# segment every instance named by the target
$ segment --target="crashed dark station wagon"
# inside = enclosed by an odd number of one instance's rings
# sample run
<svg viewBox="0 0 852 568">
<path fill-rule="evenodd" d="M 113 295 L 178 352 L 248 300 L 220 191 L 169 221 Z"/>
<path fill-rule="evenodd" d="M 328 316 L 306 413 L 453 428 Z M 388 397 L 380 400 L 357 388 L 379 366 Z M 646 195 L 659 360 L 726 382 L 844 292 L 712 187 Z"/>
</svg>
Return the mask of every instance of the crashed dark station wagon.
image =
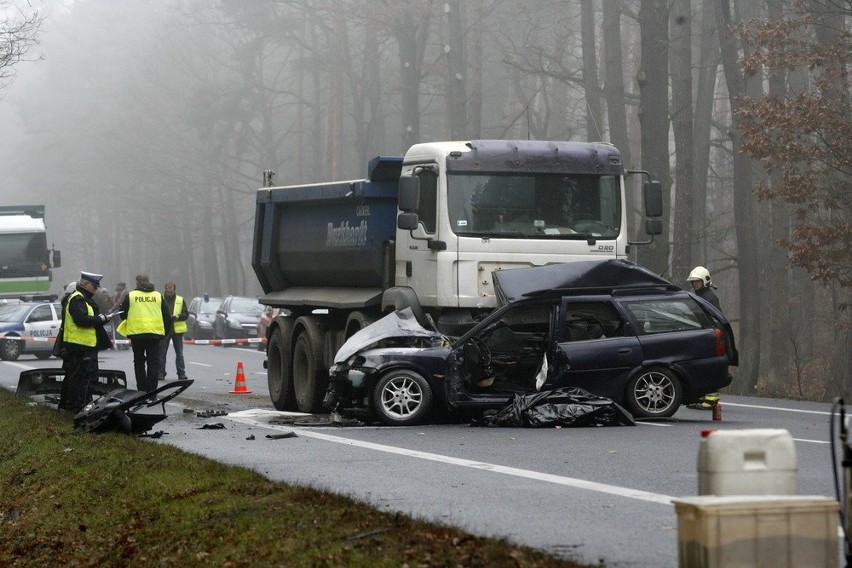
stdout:
<svg viewBox="0 0 852 568">
<path fill-rule="evenodd" d="M 330 384 L 324 403 L 328 409 L 344 414 L 362 414 L 365 410 L 385 424 L 402 425 L 424 423 L 441 411 L 474 413 L 503 407 L 515 394 L 545 391 L 575 386 L 623 405 L 637 418 L 671 417 L 679 408 L 730 384 L 729 366 L 739 363 L 731 325 L 719 309 L 638 265 L 622 260 L 607 260 L 498 271 L 494 273 L 495 288 L 502 305 L 457 339 L 430 330 L 428 319 L 407 309 L 390 314 L 352 336 L 339 350 L 330 371 Z"/>
</svg>

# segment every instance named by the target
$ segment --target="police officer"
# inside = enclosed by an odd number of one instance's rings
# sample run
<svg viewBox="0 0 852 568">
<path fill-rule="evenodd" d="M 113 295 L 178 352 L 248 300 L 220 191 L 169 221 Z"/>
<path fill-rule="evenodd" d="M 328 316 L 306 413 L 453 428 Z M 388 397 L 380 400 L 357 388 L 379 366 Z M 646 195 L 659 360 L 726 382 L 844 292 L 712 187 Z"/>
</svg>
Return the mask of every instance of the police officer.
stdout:
<svg viewBox="0 0 852 568">
<path fill-rule="evenodd" d="M 77 414 L 92 398 L 92 390 L 99 377 L 97 351 L 111 347 L 111 341 L 103 326 L 109 319 L 108 314 L 101 314 L 93 297 L 99 288 L 102 275 L 83 271 L 74 291 L 69 294 L 64 302 L 62 332 L 64 354 L 63 367 L 66 371 L 60 398 L 59 408 Z"/>
<path fill-rule="evenodd" d="M 160 372 L 160 346 L 165 336 L 171 333 L 172 329 L 171 317 L 160 293 L 156 291 L 147 274 L 141 273 L 136 276 L 136 288 L 128 294 L 121 304 L 124 334 L 130 339 L 134 357 L 134 368 L 137 386 L 137 390 L 148 392 L 155 390 Z"/>
<path fill-rule="evenodd" d="M 702 266 L 696 266 L 689 275 L 687 280 L 691 285 L 695 294 L 713 305 L 721 311 L 719 299 L 713 291 L 717 287 L 712 282 L 709 270 Z M 718 403 L 720 399 L 720 395 L 717 391 L 706 395 L 700 398 L 698 403 L 687 405 L 691 408 L 704 409 L 712 409 L 714 404 Z"/>
<path fill-rule="evenodd" d="M 170 335 L 166 335 L 161 346 L 160 359 L 160 380 L 165 380 L 167 356 L 170 342 L 174 346 L 177 375 L 179 380 L 187 380 L 183 350 L 183 335 L 187 329 L 186 321 L 188 317 L 187 307 L 183 297 L 176 294 L 176 284 L 172 282 L 166 282 L 164 289 L 163 299 L 172 320 L 173 330 Z"/>
</svg>

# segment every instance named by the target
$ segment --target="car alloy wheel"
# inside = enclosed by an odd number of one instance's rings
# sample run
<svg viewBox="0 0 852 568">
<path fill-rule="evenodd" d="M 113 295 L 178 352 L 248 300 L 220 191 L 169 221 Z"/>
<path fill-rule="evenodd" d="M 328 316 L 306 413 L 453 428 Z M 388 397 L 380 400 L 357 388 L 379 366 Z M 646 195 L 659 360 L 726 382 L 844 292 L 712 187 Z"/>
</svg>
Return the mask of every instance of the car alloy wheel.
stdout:
<svg viewBox="0 0 852 568">
<path fill-rule="evenodd" d="M 628 384 L 625 400 L 628 407 L 636 418 L 670 417 L 676 412 L 680 405 L 682 394 L 682 388 L 679 380 L 673 372 L 663 367 L 650 367 L 638 373 Z"/>
<path fill-rule="evenodd" d="M 389 425 L 403 425 L 418 424 L 424 421 L 431 412 L 432 404 L 432 392 L 428 382 L 416 372 L 404 370 L 393 370 L 378 380 L 373 393 L 373 407 L 382 422 Z"/>
</svg>

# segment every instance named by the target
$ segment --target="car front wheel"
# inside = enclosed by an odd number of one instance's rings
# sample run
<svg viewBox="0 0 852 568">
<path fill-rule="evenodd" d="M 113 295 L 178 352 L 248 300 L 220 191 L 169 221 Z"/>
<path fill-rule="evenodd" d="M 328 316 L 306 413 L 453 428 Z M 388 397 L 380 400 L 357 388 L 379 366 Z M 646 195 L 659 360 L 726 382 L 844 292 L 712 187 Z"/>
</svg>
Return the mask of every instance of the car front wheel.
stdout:
<svg viewBox="0 0 852 568">
<path fill-rule="evenodd" d="M 373 408 L 383 423 L 389 425 L 411 425 L 423 423 L 432 412 L 433 400 L 431 388 L 425 378 L 415 372 L 403 369 L 391 371 L 379 379 L 373 392 L 372 401 Z"/>
<path fill-rule="evenodd" d="M 5 339 L 0 344 L 0 356 L 3 360 L 14 361 L 18 359 L 21 354 L 23 345 L 22 341 L 17 339 Z"/>
<path fill-rule="evenodd" d="M 628 384 L 624 402 L 635 418 L 648 418 L 669 417 L 675 414 L 680 405 L 682 397 L 682 387 L 678 378 L 671 370 L 661 367 L 650 367 L 639 372 Z"/>
</svg>

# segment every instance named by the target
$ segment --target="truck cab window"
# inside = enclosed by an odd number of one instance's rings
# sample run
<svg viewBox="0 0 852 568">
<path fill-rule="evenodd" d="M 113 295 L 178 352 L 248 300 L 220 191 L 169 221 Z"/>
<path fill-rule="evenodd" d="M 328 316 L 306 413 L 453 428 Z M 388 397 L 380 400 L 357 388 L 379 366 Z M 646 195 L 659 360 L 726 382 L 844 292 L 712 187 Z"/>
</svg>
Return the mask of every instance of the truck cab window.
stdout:
<svg viewBox="0 0 852 568">
<path fill-rule="evenodd" d="M 420 199 L 418 205 L 418 211 L 419 219 L 427 232 L 432 233 L 436 232 L 437 206 L 437 183 L 438 177 L 436 173 L 430 170 L 423 170 L 417 174 L 420 181 Z"/>
</svg>

